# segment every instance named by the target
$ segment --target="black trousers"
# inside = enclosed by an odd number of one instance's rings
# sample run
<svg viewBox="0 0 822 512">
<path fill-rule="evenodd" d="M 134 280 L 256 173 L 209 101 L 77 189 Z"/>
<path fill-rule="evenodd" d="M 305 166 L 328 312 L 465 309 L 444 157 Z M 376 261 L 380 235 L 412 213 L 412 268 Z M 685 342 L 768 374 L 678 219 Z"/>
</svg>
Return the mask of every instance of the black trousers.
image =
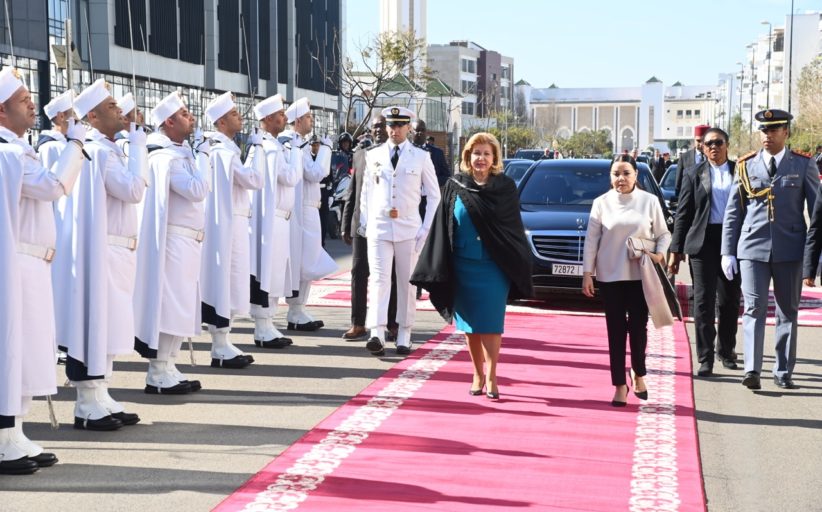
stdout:
<svg viewBox="0 0 822 512">
<path fill-rule="evenodd" d="M 702 251 L 690 258 L 693 270 L 694 314 L 697 354 L 700 363 L 706 362 L 713 363 L 716 354 L 725 359 L 731 359 L 735 348 L 738 323 L 741 292 L 741 279 L 738 272 L 732 281 L 728 281 L 721 269 L 721 246 L 722 224 L 708 224 L 706 231 Z M 717 309 L 719 314 L 717 327 L 716 317 Z M 716 337 L 716 351 L 714 347 Z"/>
<path fill-rule="evenodd" d="M 6 416 L 0 415 L 0 429 L 4 429 L 11 428 L 15 426 L 15 417 L 13 416 Z"/>
<path fill-rule="evenodd" d="M 638 376 L 646 375 L 645 355 L 647 340 L 648 309 L 643 293 L 641 281 L 598 282 L 604 306 L 608 337 L 611 375 L 612 385 L 617 386 L 626 384 L 626 340 L 630 341 L 631 361 L 631 367 Z"/>
<path fill-rule="evenodd" d="M 368 280 L 370 273 L 368 261 L 367 239 L 359 236 L 353 236 L 352 241 L 351 298 L 351 307 L 352 311 L 351 324 L 364 327 L 367 309 L 367 296 Z M 387 327 L 395 329 L 398 325 L 396 320 L 397 302 L 397 293 L 395 268 L 392 268 L 390 297 L 389 302 Z"/>
</svg>

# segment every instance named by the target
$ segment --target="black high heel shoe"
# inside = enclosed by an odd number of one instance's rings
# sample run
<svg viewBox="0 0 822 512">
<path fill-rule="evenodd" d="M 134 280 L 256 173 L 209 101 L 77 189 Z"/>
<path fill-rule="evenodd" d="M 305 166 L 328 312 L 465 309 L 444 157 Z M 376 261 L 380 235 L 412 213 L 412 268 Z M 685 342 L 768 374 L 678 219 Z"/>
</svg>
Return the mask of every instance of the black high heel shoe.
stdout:
<svg viewBox="0 0 822 512">
<path fill-rule="evenodd" d="M 643 391 L 637 391 L 636 385 L 635 372 L 631 369 L 630 375 L 634 389 L 634 395 L 638 398 L 642 400 L 648 400 L 648 393 L 647 388 Z"/>
<path fill-rule="evenodd" d="M 497 392 L 488 391 L 486 394 L 487 398 L 490 399 L 498 400 L 500 397 L 498 390 Z"/>
<path fill-rule="evenodd" d="M 482 384 L 480 388 L 478 389 L 469 389 L 469 395 L 473 396 L 477 396 L 482 395 L 485 387 L 485 379 L 484 375 L 481 379 Z"/>
<path fill-rule="evenodd" d="M 627 406 L 627 401 L 622 401 L 614 400 L 612 399 L 611 403 L 612 407 L 623 407 Z M 626 387 L 630 388 L 626 383 Z"/>
</svg>

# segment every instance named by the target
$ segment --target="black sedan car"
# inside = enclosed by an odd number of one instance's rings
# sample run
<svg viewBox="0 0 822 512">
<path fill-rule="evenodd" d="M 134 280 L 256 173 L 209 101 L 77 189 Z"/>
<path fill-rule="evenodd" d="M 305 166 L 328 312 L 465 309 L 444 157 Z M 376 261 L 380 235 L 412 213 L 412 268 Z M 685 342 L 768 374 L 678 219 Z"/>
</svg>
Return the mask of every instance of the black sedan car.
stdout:
<svg viewBox="0 0 822 512">
<path fill-rule="evenodd" d="M 563 160 L 545 160 L 537 162 L 530 168 L 518 185 L 521 208 L 521 215 L 533 256 L 533 269 L 532 280 L 537 298 L 546 298 L 558 292 L 571 291 L 578 293 L 581 288 L 583 250 L 590 211 L 594 199 L 610 189 L 610 160 L 567 159 Z M 665 214 L 669 230 L 673 230 L 673 219 L 666 207 L 661 191 L 646 164 L 638 164 L 638 183 L 641 188 L 657 196 Z"/>
<path fill-rule="evenodd" d="M 518 184 L 528 169 L 534 164 L 534 160 L 522 159 L 511 159 L 504 165 L 504 174 L 512 178 Z"/>
<path fill-rule="evenodd" d="M 668 167 L 659 184 L 661 190 L 667 206 L 671 214 L 675 214 L 677 201 L 675 186 L 676 176 L 678 166 L 677 164 L 673 164 Z"/>
</svg>

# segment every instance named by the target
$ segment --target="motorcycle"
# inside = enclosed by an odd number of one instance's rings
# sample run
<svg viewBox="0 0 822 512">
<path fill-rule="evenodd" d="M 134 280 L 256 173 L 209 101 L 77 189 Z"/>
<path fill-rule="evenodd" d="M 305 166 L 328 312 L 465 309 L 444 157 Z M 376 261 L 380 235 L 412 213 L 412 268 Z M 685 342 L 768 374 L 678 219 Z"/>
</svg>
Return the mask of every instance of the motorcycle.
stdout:
<svg viewBox="0 0 822 512">
<path fill-rule="evenodd" d="M 350 175 L 346 173 L 335 180 L 334 192 L 329 198 L 329 207 L 328 232 L 331 237 L 335 239 L 340 238 L 340 230 L 342 222 L 342 216 L 345 203 L 346 192 L 351 179 Z"/>
</svg>

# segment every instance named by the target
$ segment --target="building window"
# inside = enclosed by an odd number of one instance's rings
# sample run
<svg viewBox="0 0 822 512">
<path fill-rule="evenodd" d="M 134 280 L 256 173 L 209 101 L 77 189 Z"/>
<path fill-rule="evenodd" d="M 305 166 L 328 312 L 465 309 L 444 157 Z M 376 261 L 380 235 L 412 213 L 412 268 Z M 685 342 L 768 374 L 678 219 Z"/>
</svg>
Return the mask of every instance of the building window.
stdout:
<svg viewBox="0 0 822 512">
<path fill-rule="evenodd" d="M 204 24 L 205 20 L 204 15 L 204 4 L 203 0 L 179 0 L 180 22 L 180 35 L 179 56 L 180 60 L 195 64 L 203 64 L 205 52 L 204 45 Z"/>
<path fill-rule="evenodd" d="M 134 50 L 144 51 L 143 36 L 148 36 L 146 17 L 147 13 L 145 0 L 115 0 L 115 16 L 114 39 L 116 45 L 130 49 L 133 40 Z M 131 27 L 131 37 L 129 34 L 129 27 Z M 131 13 L 129 18 L 129 3 Z"/>
<path fill-rule="evenodd" d="M 677 137 L 682 137 L 684 134 L 684 130 L 682 126 L 678 126 L 680 127 L 677 127 L 677 131 L 676 133 Z"/>
<path fill-rule="evenodd" d="M 476 74 L 476 61 L 472 59 L 461 58 L 461 71 L 468 73 Z"/>
<path fill-rule="evenodd" d="M 692 116 L 692 111 L 690 110 L 686 110 L 685 113 L 685 117 L 687 118 L 691 118 Z"/>
<path fill-rule="evenodd" d="M 217 10 L 218 32 L 219 41 L 218 50 L 218 67 L 219 69 L 236 73 L 240 71 L 240 19 L 239 2 L 222 0 L 218 3 Z"/>
<path fill-rule="evenodd" d="M 699 118 L 701 114 L 701 111 L 699 110 L 694 110 L 694 117 Z"/>
<path fill-rule="evenodd" d="M 174 59 L 178 58 L 177 23 L 177 12 L 176 3 L 170 3 L 165 0 L 150 0 L 150 14 L 151 32 L 148 43 L 150 52 L 156 55 Z M 141 37 L 145 35 L 141 33 Z"/>
<path fill-rule="evenodd" d="M 511 78 L 510 73 L 510 68 L 508 67 L 502 67 L 501 72 L 501 78 L 504 79 L 509 79 Z"/>
<path fill-rule="evenodd" d="M 472 117 L 475 113 L 475 104 L 472 102 L 463 102 L 462 105 L 462 114 L 467 115 L 472 115 Z"/>
<path fill-rule="evenodd" d="M 677 119 L 682 119 L 683 117 L 683 110 L 677 110 L 676 115 Z"/>
<path fill-rule="evenodd" d="M 477 86 L 476 82 L 465 80 L 461 80 L 461 94 L 476 94 Z"/>
</svg>

